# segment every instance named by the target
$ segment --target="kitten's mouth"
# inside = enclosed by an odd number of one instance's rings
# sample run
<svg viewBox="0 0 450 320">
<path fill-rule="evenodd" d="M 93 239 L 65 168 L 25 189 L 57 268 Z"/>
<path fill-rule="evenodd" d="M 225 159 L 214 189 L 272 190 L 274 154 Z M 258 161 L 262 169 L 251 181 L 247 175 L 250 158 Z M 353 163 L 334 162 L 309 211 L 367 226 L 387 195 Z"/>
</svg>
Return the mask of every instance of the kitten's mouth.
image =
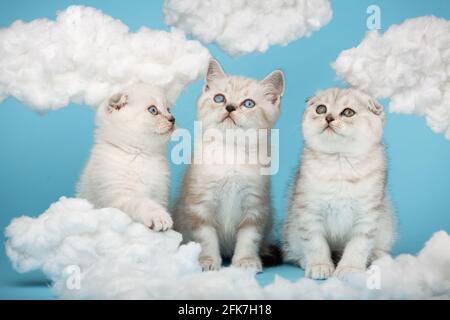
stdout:
<svg viewBox="0 0 450 320">
<path fill-rule="evenodd" d="M 160 129 L 166 129 L 166 130 L 159 133 L 160 135 L 164 135 L 173 133 L 173 132 L 175 129 L 175 125 L 171 125 L 170 127 L 165 127 Z"/>
<path fill-rule="evenodd" d="M 321 133 L 326 133 L 333 134 L 338 136 L 345 137 L 342 133 L 339 133 L 336 129 L 329 125 L 328 125 L 326 126 L 325 126 Z"/>
<path fill-rule="evenodd" d="M 326 125 L 322 131 L 322 133 L 325 132 L 330 132 L 337 133 L 334 128 L 329 125 L 327 125 L 327 127 Z"/>
<path fill-rule="evenodd" d="M 228 119 L 232 121 L 234 125 L 237 125 L 235 121 L 231 116 L 231 114 L 227 114 L 221 121 L 222 124 L 224 122 Z"/>
</svg>

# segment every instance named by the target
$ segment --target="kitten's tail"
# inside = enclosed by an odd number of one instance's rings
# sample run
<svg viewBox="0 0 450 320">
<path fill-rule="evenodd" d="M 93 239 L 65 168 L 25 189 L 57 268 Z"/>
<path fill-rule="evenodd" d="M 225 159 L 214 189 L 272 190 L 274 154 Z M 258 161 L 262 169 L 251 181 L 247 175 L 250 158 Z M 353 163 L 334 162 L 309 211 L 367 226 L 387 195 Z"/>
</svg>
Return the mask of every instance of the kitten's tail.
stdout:
<svg viewBox="0 0 450 320">
<path fill-rule="evenodd" d="M 265 246 L 264 246 L 261 251 L 260 255 L 263 266 L 264 267 L 271 267 L 279 265 L 283 263 L 282 254 L 282 252 L 280 248 L 277 244 L 270 244 Z"/>
</svg>

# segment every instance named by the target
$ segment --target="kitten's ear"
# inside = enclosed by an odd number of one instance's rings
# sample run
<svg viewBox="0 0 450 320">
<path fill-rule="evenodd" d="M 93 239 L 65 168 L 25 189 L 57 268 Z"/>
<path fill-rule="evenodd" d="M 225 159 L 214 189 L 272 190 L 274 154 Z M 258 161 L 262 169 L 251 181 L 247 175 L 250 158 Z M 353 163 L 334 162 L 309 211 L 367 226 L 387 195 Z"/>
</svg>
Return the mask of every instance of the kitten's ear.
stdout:
<svg viewBox="0 0 450 320">
<path fill-rule="evenodd" d="M 128 95 L 123 93 L 117 93 L 110 97 L 109 102 L 108 100 L 108 105 L 107 107 L 109 112 L 113 112 L 113 111 L 122 109 L 124 107 L 128 104 Z"/>
<path fill-rule="evenodd" d="M 284 75 L 281 70 L 275 70 L 263 79 L 260 83 L 266 88 L 264 93 L 269 99 L 273 104 L 277 103 L 284 94 L 284 88 L 285 84 Z"/>
<path fill-rule="evenodd" d="M 373 113 L 378 116 L 383 116 L 384 114 L 384 110 L 383 105 L 382 105 L 376 100 L 371 98 L 368 102 L 368 109 Z"/>
<path fill-rule="evenodd" d="M 226 75 L 224 71 L 218 61 L 212 58 L 211 58 L 209 62 L 205 81 L 204 91 L 208 91 L 210 83 L 217 79 L 220 79 L 226 77 Z"/>
<path fill-rule="evenodd" d="M 305 99 L 306 107 L 310 107 L 314 105 L 318 102 L 318 98 L 315 96 L 311 96 Z"/>
</svg>

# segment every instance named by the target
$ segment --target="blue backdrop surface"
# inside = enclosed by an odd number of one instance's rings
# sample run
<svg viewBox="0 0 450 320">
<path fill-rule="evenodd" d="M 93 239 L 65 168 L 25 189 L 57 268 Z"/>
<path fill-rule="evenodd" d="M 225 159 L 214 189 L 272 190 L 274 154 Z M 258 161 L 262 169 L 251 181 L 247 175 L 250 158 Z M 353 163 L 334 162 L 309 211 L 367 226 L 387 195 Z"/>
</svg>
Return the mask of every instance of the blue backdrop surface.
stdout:
<svg viewBox="0 0 450 320">
<path fill-rule="evenodd" d="M 430 14 L 450 20 L 450 3 L 446 0 L 412 1 L 403 0 L 387 1 L 346 0 L 332 2 L 334 15 L 331 22 L 308 38 L 298 40 L 285 47 L 274 46 L 263 54 L 251 54 L 234 59 L 221 52 L 216 45 L 208 45 L 209 49 L 229 73 L 261 78 L 274 69 L 280 68 L 285 72 L 287 83 L 281 115 L 276 127 L 280 129 L 280 171 L 272 177 L 273 197 L 278 231 L 286 211 L 286 191 L 295 171 L 303 145 L 300 124 L 305 99 L 319 89 L 341 85 L 330 65 L 342 50 L 358 45 L 366 32 L 367 7 L 373 3 L 381 7 L 382 32 L 392 24 L 401 23 L 404 19 Z M 94 112 L 86 106 L 72 105 L 44 116 L 35 113 L 14 99 L 8 98 L 0 106 L 0 230 L 4 229 L 14 217 L 22 215 L 38 215 L 61 196 L 73 196 L 75 184 L 87 158 L 93 140 Z M 398 239 L 393 253 L 416 253 L 434 232 L 440 230 L 450 231 L 450 142 L 430 130 L 422 118 L 404 115 L 388 114 L 385 135 L 389 164 L 389 190 L 395 206 L 398 219 Z M 44 1 L 22 0 L 2 0 L 0 6 L 0 28 L 8 27 L 16 19 L 27 21 L 44 17 L 54 19 L 56 11 L 73 4 L 93 6 L 122 21 L 134 31 L 142 26 L 167 30 L 162 17 L 162 1 L 124 0 L 94 1 L 48 0 Z M 2 245 L 0 252 L 0 298 L 52 298 L 45 276 L 38 272 L 21 275 L 12 270 Z M 197 100 L 203 82 L 199 81 L 190 86 L 179 98 L 173 110 L 178 126 L 192 130 Z M 258 276 L 262 285 L 269 283 L 277 273 L 293 280 L 304 275 L 299 269 L 289 266 L 280 266 Z M 174 196 L 181 180 L 184 167 L 172 165 L 172 196 Z"/>
</svg>

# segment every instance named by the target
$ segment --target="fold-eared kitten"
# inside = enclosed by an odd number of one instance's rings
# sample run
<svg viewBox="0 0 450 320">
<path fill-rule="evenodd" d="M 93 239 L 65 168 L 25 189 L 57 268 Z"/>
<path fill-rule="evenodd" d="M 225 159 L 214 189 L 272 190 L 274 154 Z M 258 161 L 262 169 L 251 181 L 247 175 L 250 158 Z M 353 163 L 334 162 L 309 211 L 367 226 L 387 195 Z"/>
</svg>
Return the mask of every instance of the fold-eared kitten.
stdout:
<svg viewBox="0 0 450 320">
<path fill-rule="evenodd" d="M 174 128 L 175 118 L 169 113 L 169 106 L 164 94 L 161 90 L 155 87 L 144 85 L 135 85 L 113 96 L 97 110 L 95 142 L 91 154 L 78 185 L 78 197 L 85 198 L 98 208 L 107 207 L 117 208 L 128 214 L 135 220 L 157 231 L 165 230 L 172 227 L 172 220 L 166 209 L 168 204 L 169 172 L 166 156 L 166 144 Z"/>
<path fill-rule="evenodd" d="M 334 275 L 340 277 L 349 272 L 364 271 L 370 261 L 388 253 L 394 241 L 394 223 L 393 212 L 386 193 L 386 161 L 382 139 L 384 120 L 383 107 L 371 97 L 364 93 L 355 89 L 340 89 L 334 88 L 319 92 L 308 100 L 303 119 L 303 131 L 305 143 L 300 166 L 292 192 L 288 215 L 284 228 L 284 258 L 304 268 L 307 277 L 318 279 L 327 278 Z M 336 253 L 340 259 L 335 268 L 332 258 L 332 253 Z"/>
<path fill-rule="evenodd" d="M 194 163 L 188 167 L 179 199 L 174 212 L 175 229 L 182 233 L 185 241 L 195 241 L 201 244 L 200 264 L 204 270 L 218 270 L 221 266 L 223 257 L 232 258 L 232 265 L 260 270 L 262 266 L 260 255 L 264 255 L 267 248 L 272 219 L 269 176 L 261 174 L 261 165 L 236 162 L 231 158 L 225 161 Z M 226 75 L 217 61 L 211 60 L 208 69 L 205 86 L 198 100 L 198 119 L 202 125 L 204 136 L 197 137 L 194 153 L 194 162 L 197 154 L 210 155 L 226 154 L 226 145 L 234 145 L 234 141 L 226 138 L 226 132 L 241 130 L 270 129 L 277 119 L 280 111 L 280 102 L 284 87 L 284 80 L 282 71 L 274 71 L 261 81 L 240 77 Z M 254 155 L 258 148 L 258 140 L 248 141 L 245 146 L 249 154 Z M 209 129 L 216 133 L 214 139 L 209 140 L 204 137 Z"/>
</svg>

